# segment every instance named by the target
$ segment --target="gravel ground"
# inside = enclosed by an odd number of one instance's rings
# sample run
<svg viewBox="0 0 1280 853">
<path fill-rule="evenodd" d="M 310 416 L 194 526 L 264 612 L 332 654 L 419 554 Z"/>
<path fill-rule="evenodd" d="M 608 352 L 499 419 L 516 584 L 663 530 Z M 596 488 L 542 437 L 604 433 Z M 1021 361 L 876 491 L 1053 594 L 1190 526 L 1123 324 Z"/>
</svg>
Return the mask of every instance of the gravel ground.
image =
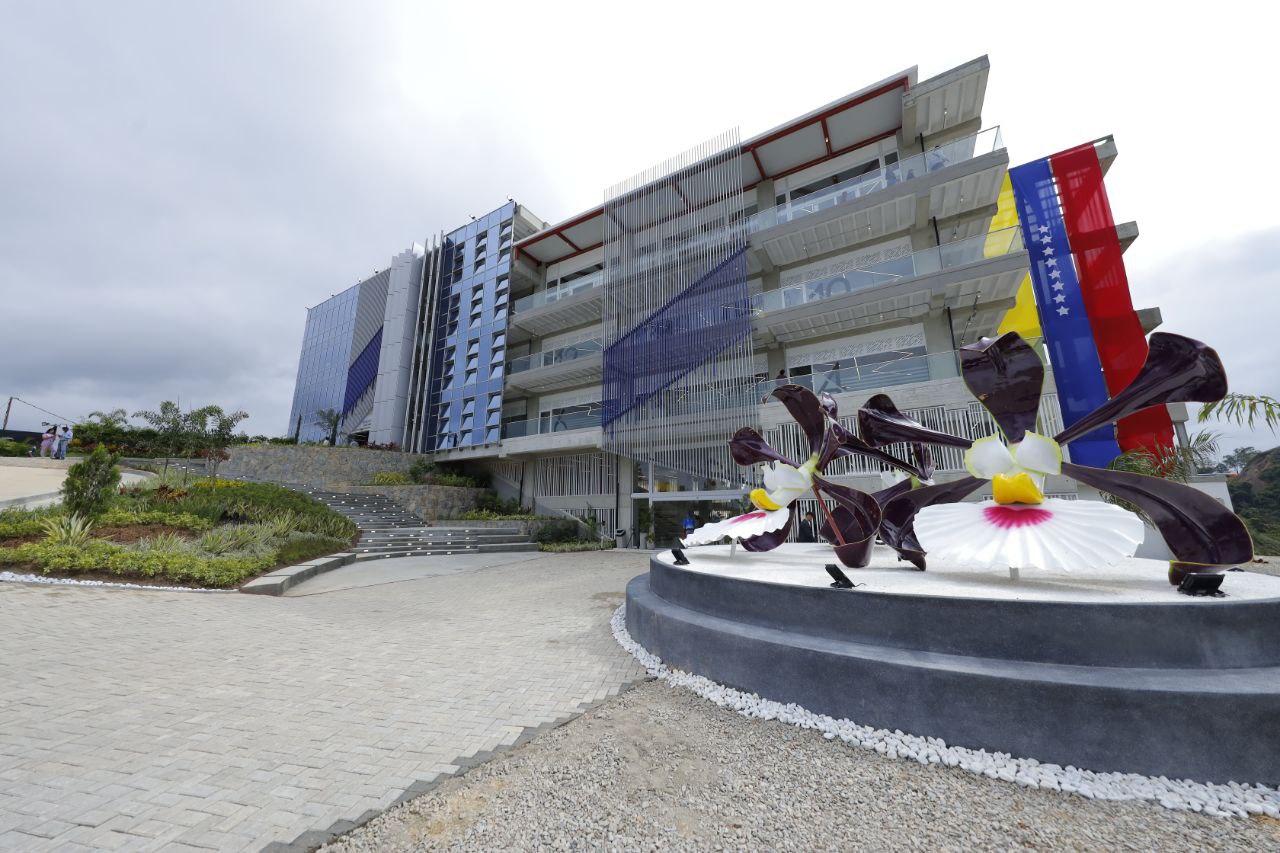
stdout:
<svg viewBox="0 0 1280 853">
<path fill-rule="evenodd" d="M 554 849 L 753 849 L 824 850 L 857 848 L 955 850 L 1028 848 L 1152 850 L 1259 850 L 1280 848 L 1280 822 L 1264 817 L 1225 819 L 1168 811 L 1150 803 L 1102 802 L 990 780 L 961 770 L 891 759 L 785 724 L 747 719 L 664 683 L 649 681 L 591 712 L 394 809 L 324 849 L 328 851 Z"/>
</svg>

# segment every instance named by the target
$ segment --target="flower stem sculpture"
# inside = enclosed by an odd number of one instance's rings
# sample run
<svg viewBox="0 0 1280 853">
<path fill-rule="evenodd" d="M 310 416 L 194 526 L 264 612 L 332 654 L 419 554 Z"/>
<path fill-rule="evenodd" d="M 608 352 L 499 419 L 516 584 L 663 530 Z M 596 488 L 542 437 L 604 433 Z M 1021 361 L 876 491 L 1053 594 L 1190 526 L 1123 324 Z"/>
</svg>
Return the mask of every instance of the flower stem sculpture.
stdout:
<svg viewBox="0 0 1280 853">
<path fill-rule="evenodd" d="M 838 423 L 836 402 L 826 393 L 819 397 L 799 385 L 785 385 L 771 391 L 769 396 L 781 401 L 805 434 L 811 454 L 803 463 L 795 463 L 769 445 L 757 431 L 749 427 L 741 429 L 729 440 L 733 459 L 739 465 L 767 464 L 763 474 L 764 487 L 753 490 L 749 496 L 754 508 L 751 512 L 702 526 L 680 541 L 685 547 L 717 543 L 727 536 L 738 541 L 746 551 L 761 552 L 778 547 L 789 535 L 795 512 L 793 503 L 811 492 L 817 500 L 824 516 L 823 534 L 835 542 L 836 557 L 848 567 L 860 567 L 868 564 L 872 546 L 881 521 L 883 504 L 910 488 L 914 480 L 907 479 L 874 496 L 824 479 L 821 474 L 829 463 L 842 456 L 854 454 L 869 456 L 906 472 L 917 481 L 930 479 L 931 471 L 927 450 L 916 444 L 917 465 L 909 464 L 862 441 Z M 828 507 L 824 496 L 834 501 L 835 508 Z"/>
<path fill-rule="evenodd" d="M 1174 334 L 1156 333 L 1150 337 L 1148 358 L 1133 382 L 1105 404 L 1051 438 L 1033 432 L 1045 372 L 1039 356 L 1015 333 L 960 349 L 963 380 L 996 422 L 1001 434 L 974 441 L 936 432 L 901 414 L 884 394 L 871 398 L 859 413 L 859 430 L 870 445 L 879 447 L 903 440 L 963 447 L 969 476 L 954 482 L 910 490 L 892 498 L 884 506 L 880 535 L 902 555 L 923 569 L 925 554 L 953 563 L 987 567 L 1061 570 L 1103 568 L 1133 554 L 1143 537 L 1143 524 L 1135 514 L 1102 502 L 1047 500 L 1043 492 L 1046 475 L 1060 473 L 1138 506 L 1153 521 L 1173 555 L 1169 579 L 1176 585 L 1187 572 L 1239 564 L 1252 558 L 1252 542 L 1241 520 L 1210 496 L 1191 487 L 1165 479 L 1062 462 L 1063 445 L 1141 409 L 1173 402 L 1213 402 L 1227 394 L 1225 371 L 1216 353 L 1203 343 Z M 995 505 L 957 503 L 986 483 L 991 482 Z"/>
</svg>

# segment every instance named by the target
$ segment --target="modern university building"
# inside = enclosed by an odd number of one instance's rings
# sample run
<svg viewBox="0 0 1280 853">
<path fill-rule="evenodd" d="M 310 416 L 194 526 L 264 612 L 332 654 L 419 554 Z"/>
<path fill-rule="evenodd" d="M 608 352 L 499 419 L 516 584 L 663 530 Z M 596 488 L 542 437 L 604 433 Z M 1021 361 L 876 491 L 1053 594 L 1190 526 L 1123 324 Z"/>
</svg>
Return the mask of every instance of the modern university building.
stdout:
<svg viewBox="0 0 1280 853">
<path fill-rule="evenodd" d="M 551 225 L 515 201 L 397 255 L 387 269 L 309 310 L 288 434 L 317 441 L 328 433 L 313 417 L 319 409 L 338 409 L 345 437 L 486 467 L 497 490 L 543 513 L 594 514 L 603 530 L 656 531 L 657 542 L 669 542 L 683 517 L 738 510 L 756 472 L 733 464 L 726 441 L 741 426 L 757 427 L 775 448 L 803 459 L 802 437 L 780 403 L 759 401 L 783 380 L 833 395 L 848 427 L 859 404 L 880 391 L 926 425 L 977 439 L 995 428 L 959 378 L 957 348 L 1012 329 L 1036 341 L 1049 366 L 1039 432 L 1052 435 L 1128 382 L 1145 352 L 1144 334 L 1161 323 L 1158 309 L 1133 310 L 1120 255 L 1139 234 L 1135 223 L 1114 223 L 1101 181 L 1118 154 L 1109 136 L 1012 170 L 1001 127 L 982 118 L 990 62 L 984 56 L 923 81 L 912 67 L 746 140 L 726 134 L 607 190 L 603 204 Z M 1185 407 L 1179 405 L 1077 451 L 1103 464 L 1121 450 L 1184 437 Z M 880 469 L 864 458 L 846 458 L 827 470 L 838 481 L 869 491 L 880 488 Z M 964 471 L 959 452 L 935 449 L 940 480 Z M 1047 493 L 1076 497 L 1075 483 L 1050 479 Z"/>
</svg>

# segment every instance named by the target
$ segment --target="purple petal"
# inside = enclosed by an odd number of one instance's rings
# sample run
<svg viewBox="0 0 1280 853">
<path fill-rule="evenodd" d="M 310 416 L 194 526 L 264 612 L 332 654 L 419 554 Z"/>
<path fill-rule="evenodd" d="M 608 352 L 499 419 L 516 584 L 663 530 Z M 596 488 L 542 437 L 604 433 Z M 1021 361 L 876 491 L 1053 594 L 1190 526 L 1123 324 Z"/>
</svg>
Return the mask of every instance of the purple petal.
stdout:
<svg viewBox="0 0 1280 853">
<path fill-rule="evenodd" d="M 933 477 L 935 470 L 930 449 L 926 445 L 919 443 L 914 443 L 912 447 L 917 468 L 921 471 L 920 479 L 925 480 L 929 480 Z"/>
<path fill-rule="evenodd" d="M 827 418 L 819 399 L 808 389 L 798 385 L 790 384 L 773 389 L 766 397 L 772 396 L 780 401 L 799 425 L 808 439 L 811 454 L 820 452 L 822 448 L 827 426 Z"/>
<path fill-rule="evenodd" d="M 789 514 L 786 524 L 780 529 L 764 533 L 745 539 L 740 540 L 740 544 L 743 549 L 750 552 L 764 552 L 776 548 L 787 540 L 796 514 L 794 510 Z"/>
<path fill-rule="evenodd" d="M 1160 532 L 1176 562 L 1204 566 L 1223 566 L 1247 563 L 1254 557 L 1251 538 L 1242 520 L 1209 495 L 1190 486 L 1170 480 L 1138 474 L 1064 463 L 1062 467 L 1063 474 L 1135 505 L 1145 513 Z"/>
<path fill-rule="evenodd" d="M 749 427 L 743 427 L 736 432 L 729 441 L 732 459 L 738 464 L 746 466 L 762 462 L 777 461 L 793 467 L 797 467 L 794 463 L 773 449 L 757 431 Z"/>
<path fill-rule="evenodd" d="M 964 382 L 971 392 L 988 411 L 1010 443 L 1020 442 L 1026 431 L 1035 429 L 1044 376 L 1044 366 L 1036 352 L 1016 333 L 1011 332 L 992 340 L 984 339 L 981 343 L 963 347 L 959 351 Z"/>
<path fill-rule="evenodd" d="M 1221 399 L 1228 391 L 1225 370 L 1216 352 L 1202 342 L 1179 335 L 1167 333 L 1153 333 L 1149 339 L 1149 351 L 1143 367 L 1133 381 L 1107 402 L 1054 437 L 1062 445 L 1086 434 L 1099 427 L 1151 406 L 1174 402 L 1211 402 Z"/>
<path fill-rule="evenodd" d="M 958 502 L 980 487 L 986 481 L 972 477 L 966 477 L 951 483 L 912 489 L 890 501 L 884 508 L 880 529 L 880 534 L 886 544 L 895 549 L 901 558 L 906 559 L 921 570 L 925 569 L 925 553 L 914 532 L 914 519 L 919 510 L 931 505 Z"/>
<path fill-rule="evenodd" d="M 843 456 L 858 455 L 873 458 L 918 477 L 927 478 L 919 468 L 894 456 L 887 452 L 871 446 L 838 423 L 832 422 L 828 431 L 820 459 L 818 471 L 822 471 L 830 461 Z"/>
<path fill-rule="evenodd" d="M 899 442 L 921 442 L 966 448 L 971 447 L 972 441 L 926 428 L 917 421 L 901 413 L 887 394 L 877 394 L 868 400 L 858 412 L 859 431 L 867 443 L 876 448 Z"/>
<path fill-rule="evenodd" d="M 881 507 L 872 496 L 858 490 L 842 486 L 815 476 L 814 484 L 820 491 L 836 502 L 836 509 L 832 514 L 840 534 L 838 538 L 832 533 L 829 541 L 845 543 L 836 547 L 837 557 L 847 566 L 854 568 L 863 567 L 868 564 L 875 535 L 880 523 Z M 830 523 L 824 523 L 825 530 L 830 533 Z"/>
</svg>

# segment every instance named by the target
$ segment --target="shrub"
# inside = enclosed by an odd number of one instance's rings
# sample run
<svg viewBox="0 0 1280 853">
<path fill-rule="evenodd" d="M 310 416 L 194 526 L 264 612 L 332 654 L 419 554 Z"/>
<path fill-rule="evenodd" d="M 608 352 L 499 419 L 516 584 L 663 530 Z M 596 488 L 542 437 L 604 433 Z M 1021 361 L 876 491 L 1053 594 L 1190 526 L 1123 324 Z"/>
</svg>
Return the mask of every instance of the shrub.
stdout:
<svg viewBox="0 0 1280 853">
<path fill-rule="evenodd" d="M 32 446 L 25 443 L 6 438 L 0 438 L 0 457 L 10 457 L 27 456 Z"/>
<path fill-rule="evenodd" d="M 408 475 L 414 484 L 429 484 L 431 476 L 436 468 L 435 462 L 426 458 L 420 458 L 413 462 L 409 469 Z"/>
<path fill-rule="evenodd" d="M 115 466 L 120 456 L 108 453 L 102 445 L 98 445 L 84 460 L 70 467 L 62 487 L 63 503 L 68 512 L 96 519 L 106 511 L 120 481 L 120 475 Z"/>
<path fill-rule="evenodd" d="M 468 488 L 475 488 L 478 486 L 477 482 L 470 477 L 464 475 L 447 472 L 432 474 L 430 478 L 430 483 L 434 485 Z"/>
<path fill-rule="evenodd" d="M 137 551 L 155 553 L 192 553 L 195 549 L 188 542 L 173 532 L 165 532 L 152 537 L 148 537 L 138 540 L 134 546 Z"/>
<path fill-rule="evenodd" d="M 506 515 L 506 516 L 523 514 L 525 511 L 519 500 L 499 497 L 496 493 L 489 491 L 479 496 L 477 500 L 477 510 L 486 511 L 499 515 Z"/>
<path fill-rule="evenodd" d="M 269 527 L 261 525 L 229 525 L 206 532 L 198 542 L 198 549 L 211 555 L 223 555 L 234 552 L 249 550 L 259 550 L 267 545 L 273 537 L 273 532 Z"/>
<path fill-rule="evenodd" d="M 41 529 L 46 533 L 46 541 L 52 544 L 78 547 L 84 545 L 88 540 L 94 525 L 92 520 L 83 516 L 74 514 L 49 516 L 40 520 Z"/>
<path fill-rule="evenodd" d="M 303 534 L 291 538 L 280 546 L 276 553 L 276 562 L 283 564 L 291 564 L 306 561 L 347 547 L 350 541 L 328 537 Z"/>
<path fill-rule="evenodd" d="M 457 517 L 461 520 L 534 520 L 540 517 L 532 513 L 522 511 L 514 513 L 500 513 L 490 510 L 478 509 L 464 512 Z"/>
<path fill-rule="evenodd" d="M 36 535 L 43 532 L 42 523 L 44 519 L 53 515 L 54 511 L 50 508 L 34 509 L 15 509 L 0 510 L 0 539 Z"/>
<path fill-rule="evenodd" d="M 578 527 L 577 522 L 569 519 L 549 518 L 540 521 L 532 537 L 534 541 L 540 544 L 549 543 L 560 543 L 578 540 Z"/>
<path fill-rule="evenodd" d="M 378 472 L 372 477 L 372 485 L 388 486 L 405 485 L 413 484 L 408 474 L 401 472 Z"/>
<path fill-rule="evenodd" d="M 539 551 L 554 553 L 592 551 L 613 549 L 615 545 L 614 540 L 604 541 L 583 541 L 539 543 Z"/>
</svg>

